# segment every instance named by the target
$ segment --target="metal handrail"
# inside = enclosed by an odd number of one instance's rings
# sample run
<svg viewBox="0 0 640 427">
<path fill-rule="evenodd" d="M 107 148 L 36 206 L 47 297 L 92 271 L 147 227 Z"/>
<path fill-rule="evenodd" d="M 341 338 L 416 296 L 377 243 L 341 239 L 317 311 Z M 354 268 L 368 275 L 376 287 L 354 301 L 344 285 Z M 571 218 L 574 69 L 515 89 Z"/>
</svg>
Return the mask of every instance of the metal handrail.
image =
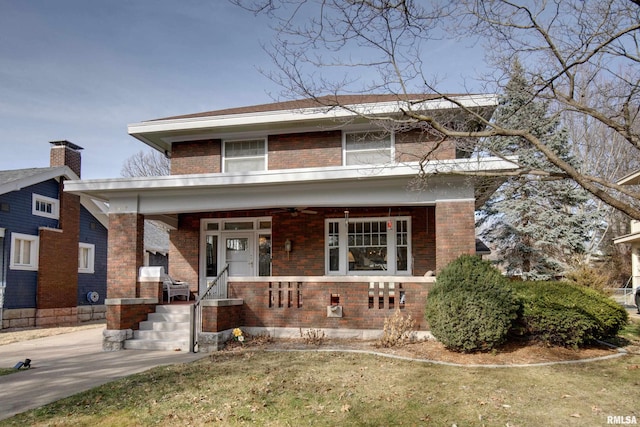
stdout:
<svg viewBox="0 0 640 427">
<path fill-rule="evenodd" d="M 198 336 L 201 331 L 202 333 L 202 308 L 201 301 L 207 299 L 212 299 L 227 298 L 227 280 L 229 267 L 228 263 L 214 280 L 210 283 L 205 291 L 199 296 L 191 307 L 190 320 L 190 342 L 189 347 L 191 352 L 195 353 L 198 342 Z"/>
</svg>

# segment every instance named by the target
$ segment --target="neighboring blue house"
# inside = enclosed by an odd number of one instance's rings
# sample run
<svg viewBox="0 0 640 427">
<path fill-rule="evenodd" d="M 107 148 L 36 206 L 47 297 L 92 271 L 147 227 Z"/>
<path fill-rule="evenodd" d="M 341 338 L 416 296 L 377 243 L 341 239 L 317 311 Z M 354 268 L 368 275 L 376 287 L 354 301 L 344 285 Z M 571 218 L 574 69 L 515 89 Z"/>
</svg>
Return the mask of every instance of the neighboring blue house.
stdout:
<svg viewBox="0 0 640 427">
<path fill-rule="evenodd" d="M 80 147 L 67 141 L 52 142 L 50 167 L 0 171 L 0 328 L 70 325 L 85 321 L 104 319 L 107 272 L 107 238 L 108 218 L 105 205 L 88 198 L 63 193 L 64 180 L 79 180 L 81 165 Z"/>
</svg>

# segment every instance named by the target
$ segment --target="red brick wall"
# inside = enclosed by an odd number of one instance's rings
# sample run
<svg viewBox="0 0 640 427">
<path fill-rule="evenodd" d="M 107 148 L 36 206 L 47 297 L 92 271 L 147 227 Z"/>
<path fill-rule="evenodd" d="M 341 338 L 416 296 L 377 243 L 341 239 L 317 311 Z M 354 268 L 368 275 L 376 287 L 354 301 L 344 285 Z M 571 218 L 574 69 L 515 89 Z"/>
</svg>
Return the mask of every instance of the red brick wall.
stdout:
<svg viewBox="0 0 640 427">
<path fill-rule="evenodd" d="M 60 207 L 59 230 L 41 229 L 39 235 L 39 257 L 37 299 L 36 303 L 38 309 L 73 307 L 77 306 L 79 224 L 80 218 L 80 196 L 62 192 L 64 183 L 60 183 Z"/>
<path fill-rule="evenodd" d="M 325 131 L 327 132 L 300 133 L 269 136 L 268 143 L 269 156 L 268 157 L 268 170 L 313 167 L 336 166 L 342 165 L 342 136 L 341 131 Z"/>
<path fill-rule="evenodd" d="M 134 298 L 140 296 L 137 288 L 138 268 L 144 264 L 144 216 L 137 214 L 109 214 L 108 250 L 107 298 Z"/>
<path fill-rule="evenodd" d="M 268 136 L 268 170 L 274 170 L 296 168 L 334 166 L 342 166 L 342 131 L 327 131 L 272 135 Z M 181 174 L 218 173 L 222 171 L 222 140 L 210 140 L 190 141 L 173 143 L 171 157 L 171 175 Z M 420 161 L 427 153 L 430 159 L 455 159 L 455 143 L 446 141 L 436 147 L 437 137 L 418 130 L 395 134 L 396 159 L 400 162 Z"/>
<path fill-rule="evenodd" d="M 192 291 L 197 291 L 198 287 L 199 244 L 200 240 L 200 215 L 184 214 L 179 216 L 179 229 L 170 231 L 169 266 L 169 273 L 174 279 L 182 281 L 188 282 Z"/>
<path fill-rule="evenodd" d="M 62 145 L 57 146 L 52 146 L 50 152 L 50 167 L 69 166 L 72 171 L 79 177 L 81 176 L 81 156 L 80 151 L 72 149 Z"/>
<path fill-rule="evenodd" d="M 325 274 L 324 218 L 344 218 L 344 210 L 340 208 L 309 208 L 318 214 L 308 214 L 300 213 L 294 217 L 289 212 L 276 213 L 266 210 L 233 212 L 210 214 L 180 214 L 179 229 L 171 232 L 170 259 L 170 274 L 177 279 L 191 283 L 193 291 L 197 291 L 199 255 L 200 218 L 232 218 L 272 216 L 272 276 L 320 276 Z M 436 267 L 435 226 L 435 207 L 392 208 L 392 216 L 412 216 L 412 246 L 414 265 L 413 274 L 421 276 L 430 270 L 434 271 Z M 388 208 L 351 208 L 350 218 L 367 217 L 386 217 L 389 213 Z M 292 243 L 292 250 L 288 256 L 284 249 L 284 244 L 288 238 Z"/>
<path fill-rule="evenodd" d="M 455 144 L 453 141 L 440 141 L 438 136 L 426 133 L 420 130 L 416 130 L 403 133 L 399 133 L 395 135 L 395 140 L 396 160 L 399 162 L 409 162 L 422 160 L 425 156 L 431 160 L 455 159 L 456 155 Z"/>
<path fill-rule="evenodd" d="M 401 283 L 396 283 L 393 305 L 390 305 L 389 290 L 383 291 L 383 308 L 379 307 L 378 288 L 375 292 L 373 307 L 369 307 L 369 283 L 337 282 L 271 282 L 257 282 L 247 283 L 231 282 L 229 286 L 230 297 L 243 299 L 243 325 L 249 327 L 331 328 L 346 328 L 379 330 L 383 328 L 385 319 L 391 316 L 399 305 L 398 287 Z M 406 294 L 406 303 L 401 310 L 404 316 L 410 315 L 416 322 L 416 330 L 427 330 L 427 325 L 423 313 L 427 295 L 432 285 L 428 283 L 408 283 L 402 283 L 402 289 Z M 339 294 L 339 305 L 343 307 L 343 318 L 327 317 L 327 306 L 331 305 L 331 294 Z M 299 300 L 297 290 L 300 289 L 301 298 Z M 282 295 L 281 300 L 277 295 Z M 299 307 L 298 301 L 302 301 Z"/>
<path fill-rule="evenodd" d="M 177 142 L 172 144 L 171 163 L 171 175 L 187 174 L 216 173 L 221 172 L 221 140 L 203 140 L 201 141 Z"/>
<path fill-rule="evenodd" d="M 107 305 L 106 316 L 107 323 L 106 328 L 108 330 L 139 329 L 139 323 L 146 320 L 149 313 L 155 312 L 155 305 L 151 304 L 133 304 L 131 305 Z"/>
<path fill-rule="evenodd" d="M 427 271 L 436 271 L 436 245 L 435 222 L 435 207 L 416 208 L 411 210 L 412 220 L 412 253 L 414 262 L 413 271 L 413 275 L 418 276 L 423 276 Z"/>
<path fill-rule="evenodd" d="M 202 307 L 202 332 L 217 332 L 239 327 L 245 326 L 243 315 L 244 310 L 242 305 L 235 305 L 231 306 L 223 306 L 219 307 L 211 306 L 206 306 Z"/>
<path fill-rule="evenodd" d="M 272 221 L 272 274 L 277 276 L 288 275 L 315 276 L 324 274 L 324 211 L 317 209 L 318 215 L 300 213 L 295 217 L 288 213 L 274 214 Z M 284 250 L 285 242 L 288 238 L 292 243 L 292 250 L 288 255 Z"/>
<path fill-rule="evenodd" d="M 438 202 L 436 206 L 436 257 L 437 263 L 436 267 L 438 271 L 462 254 L 475 254 L 475 236 L 474 201 L 464 201 L 462 202 Z"/>
</svg>

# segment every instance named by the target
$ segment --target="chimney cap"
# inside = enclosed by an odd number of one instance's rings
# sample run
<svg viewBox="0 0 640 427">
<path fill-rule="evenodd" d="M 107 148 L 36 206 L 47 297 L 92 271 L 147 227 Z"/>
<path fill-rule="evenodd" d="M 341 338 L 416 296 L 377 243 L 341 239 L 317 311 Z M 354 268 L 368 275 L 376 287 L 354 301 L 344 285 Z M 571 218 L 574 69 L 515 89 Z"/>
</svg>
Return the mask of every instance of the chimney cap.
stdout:
<svg viewBox="0 0 640 427">
<path fill-rule="evenodd" d="M 59 141 L 51 141 L 50 144 L 54 146 L 62 146 L 70 148 L 70 149 L 80 151 L 78 150 L 83 150 L 83 148 L 69 141 L 65 140 L 61 140 Z"/>
</svg>

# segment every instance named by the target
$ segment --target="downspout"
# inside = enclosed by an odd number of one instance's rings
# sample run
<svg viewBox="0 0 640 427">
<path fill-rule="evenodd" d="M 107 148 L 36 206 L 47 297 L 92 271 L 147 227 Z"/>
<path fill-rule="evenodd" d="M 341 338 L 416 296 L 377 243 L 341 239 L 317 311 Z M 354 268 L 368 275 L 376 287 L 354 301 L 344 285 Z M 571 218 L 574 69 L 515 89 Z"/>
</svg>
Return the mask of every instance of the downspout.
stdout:
<svg viewBox="0 0 640 427">
<path fill-rule="evenodd" d="M 5 236 L 5 229 L 0 227 L 0 330 L 4 329 L 3 328 L 3 319 L 4 303 L 4 299 L 6 287 L 6 265 L 4 244 Z"/>
</svg>

